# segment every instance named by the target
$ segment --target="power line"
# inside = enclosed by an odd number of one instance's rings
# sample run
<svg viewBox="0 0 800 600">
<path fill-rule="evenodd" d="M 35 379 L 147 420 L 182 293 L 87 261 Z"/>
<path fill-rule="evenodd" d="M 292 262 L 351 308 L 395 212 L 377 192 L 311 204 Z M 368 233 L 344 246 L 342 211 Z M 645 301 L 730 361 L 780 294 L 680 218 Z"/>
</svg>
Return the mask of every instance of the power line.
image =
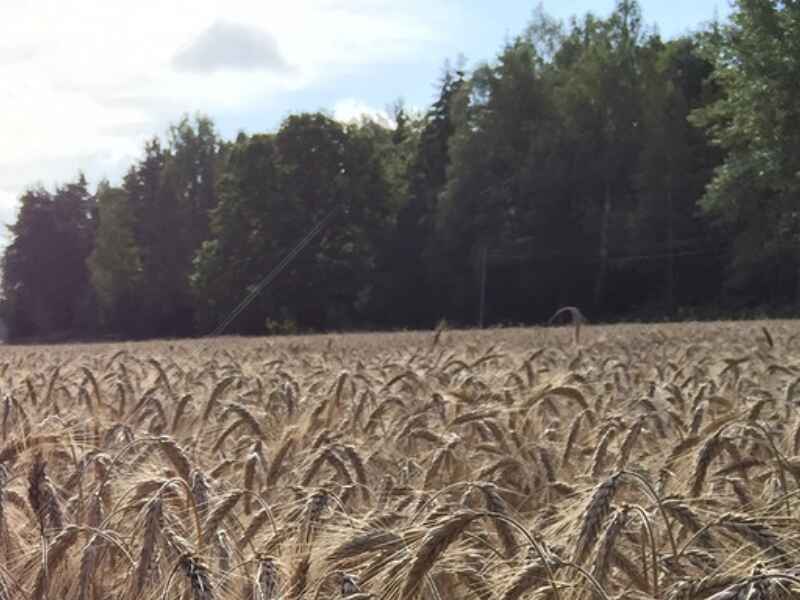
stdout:
<svg viewBox="0 0 800 600">
<path fill-rule="evenodd" d="M 670 258 L 672 257 L 677 258 L 691 256 L 724 256 L 726 248 L 714 249 L 691 251 L 676 252 L 670 253 L 669 252 L 658 254 L 627 255 L 614 257 L 609 257 L 609 262 L 621 262 L 637 260 L 650 260 Z"/>
<path fill-rule="evenodd" d="M 220 336 L 227 328 L 260 294 L 272 282 L 333 218 L 340 208 L 338 205 L 332 210 L 307 233 L 294 247 L 253 289 L 213 331 L 211 336 Z"/>
<path fill-rule="evenodd" d="M 538 261 L 565 258 L 580 260 L 586 262 L 595 262 L 601 260 L 596 256 L 586 256 L 576 253 L 555 252 L 545 253 L 507 254 L 492 252 L 489 256 L 495 263 L 510 262 Z M 646 254 L 617 255 L 608 257 L 608 262 L 621 262 L 639 260 L 653 260 L 664 259 L 672 257 L 676 258 L 692 256 L 723 256 L 728 249 L 724 247 L 692 251 L 681 251 Z"/>
<path fill-rule="evenodd" d="M 500 252 L 487 252 L 487 245 L 482 245 L 481 250 L 481 259 L 479 263 L 480 273 L 480 299 L 479 326 L 483 328 L 486 305 L 486 286 L 487 256 L 492 258 L 496 263 L 507 265 L 512 262 L 539 261 L 551 261 L 566 258 L 577 259 L 587 263 L 599 262 L 600 258 L 596 256 L 586 257 L 574 253 L 552 252 L 546 254 L 534 253 L 528 253 L 513 255 L 504 254 Z M 682 257 L 701 256 L 707 256 L 716 258 L 724 256 L 728 249 L 723 247 L 700 250 L 689 250 L 633 255 L 635 254 L 612 256 L 607 258 L 608 263 L 617 263 L 641 260 L 654 260 L 673 259 Z"/>
</svg>

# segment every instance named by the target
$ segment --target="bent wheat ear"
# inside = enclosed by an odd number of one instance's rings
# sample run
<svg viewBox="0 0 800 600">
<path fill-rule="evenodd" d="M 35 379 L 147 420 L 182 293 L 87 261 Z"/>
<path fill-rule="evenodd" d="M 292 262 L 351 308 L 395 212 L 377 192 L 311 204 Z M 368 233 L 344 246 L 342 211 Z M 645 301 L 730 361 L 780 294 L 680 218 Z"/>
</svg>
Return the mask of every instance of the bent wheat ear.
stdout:
<svg viewBox="0 0 800 600">
<path fill-rule="evenodd" d="M 617 471 L 622 471 L 626 467 L 632 452 L 642 431 L 644 420 L 639 417 L 631 427 L 624 439 L 620 448 L 616 468 Z"/>
<path fill-rule="evenodd" d="M 528 562 L 526 566 L 515 575 L 508 587 L 501 597 L 501 600 L 517 600 L 525 594 L 535 586 L 543 586 L 547 585 L 547 589 L 550 589 L 548 567 L 538 558 Z M 551 570 L 555 571 L 561 563 L 555 558 L 551 561 L 548 556 L 549 566 Z"/>
<path fill-rule="evenodd" d="M 516 553 L 518 549 L 517 543 L 511 527 L 508 523 L 500 519 L 493 519 L 493 523 L 496 530 L 497 534 L 503 545 L 507 558 L 513 557 Z M 486 511 L 503 515 L 508 515 L 507 507 L 503 499 L 497 491 L 496 486 L 487 484 L 480 487 L 486 498 Z"/>
<path fill-rule="evenodd" d="M 601 586 L 605 586 L 607 578 L 611 565 L 611 557 L 613 553 L 615 544 L 617 539 L 627 523 L 629 510 L 626 506 L 614 516 L 604 533 L 598 550 L 593 570 L 593 575 Z"/>
<path fill-rule="evenodd" d="M 423 539 L 413 559 L 405 579 L 400 598 L 409 599 L 414 597 L 422 586 L 426 576 L 449 546 L 454 543 L 461 534 L 473 521 L 481 516 L 478 512 L 464 511 L 453 516 L 443 523 L 430 530 Z"/>
<path fill-rule="evenodd" d="M 331 562 L 343 561 L 350 558 L 378 550 L 383 551 L 387 549 L 399 548 L 402 547 L 402 537 L 395 533 L 381 529 L 378 529 L 358 534 L 345 542 L 332 551 L 326 559 Z"/>
<path fill-rule="evenodd" d="M 64 519 L 62 509 L 54 488 L 46 474 L 46 463 L 43 459 L 41 453 L 37 452 L 28 477 L 28 499 L 31 507 L 38 520 L 40 531 L 43 536 L 48 524 L 54 530 L 62 530 Z"/>
<path fill-rule="evenodd" d="M 310 544 L 317 528 L 317 525 L 324 511 L 328 505 L 329 495 L 325 490 L 319 490 L 310 496 L 305 507 L 305 517 L 300 531 L 303 543 Z"/>
<path fill-rule="evenodd" d="M 192 394 L 184 394 L 179 401 L 174 412 L 171 427 L 172 434 L 174 435 L 178 429 L 181 420 L 189 403 L 191 403 L 193 399 Z"/>
<path fill-rule="evenodd" d="M 90 590 L 95 584 L 95 571 L 98 555 L 104 543 L 103 538 L 98 535 L 94 535 L 84 549 L 81 559 L 80 566 L 79 591 L 78 600 L 87 600 L 90 596 Z"/>
<path fill-rule="evenodd" d="M 736 533 L 743 538 L 759 547 L 763 550 L 770 556 L 776 559 L 780 562 L 785 562 L 786 556 L 786 552 L 783 547 L 780 537 L 765 524 L 747 515 L 733 513 L 729 513 L 719 518 L 718 525 L 723 528 Z"/>
<path fill-rule="evenodd" d="M 234 377 L 227 377 L 219 382 L 214 388 L 209 397 L 204 408 L 202 416 L 202 421 L 207 422 L 219 399 L 230 386 L 235 382 L 236 378 Z"/>
<path fill-rule="evenodd" d="M 585 412 L 580 412 L 574 419 L 570 427 L 568 435 L 564 446 L 564 450 L 562 456 L 562 469 L 568 465 L 572 451 L 579 434 L 581 423 L 584 417 Z"/>
<path fill-rule="evenodd" d="M 266 485 L 270 487 L 274 486 L 277 482 L 282 472 L 283 464 L 289 454 L 294 446 L 295 440 L 293 436 L 287 434 L 287 436 L 273 459 L 266 477 Z"/>
<path fill-rule="evenodd" d="M 203 545 L 209 544 L 223 520 L 227 517 L 244 494 L 240 491 L 235 491 L 224 497 L 210 512 L 203 526 Z"/>
<path fill-rule="evenodd" d="M 603 524 L 610 511 L 612 502 L 617 491 L 620 478 L 620 474 L 613 475 L 596 487 L 587 505 L 576 544 L 573 562 L 580 564 L 584 563 L 596 543 Z"/>
<path fill-rule="evenodd" d="M 37 576 L 35 585 L 31 596 L 32 600 L 41 600 L 47 596 L 50 583 L 53 577 L 54 572 L 64 559 L 66 554 L 79 537 L 79 528 L 75 526 L 68 526 L 61 531 L 53 540 L 48 549 L 47 558 Z"/>
<path fill-rule="evenodd" d="M 344 598 L 351 598 L 355 595 L 362 593 L 357 576 L 347 574 L 343 574 L 341 584 L 341 596 Z"/>
<path fill-rule="evenodd" d="M 36 452 L 28 477 L 28 499 L 32 510 L 39 522 L 40 531 L 44 532 L 45 528 L 45 522 L 44 507 L 46 502 L 45 497 L 44 487 L 46 475 L 45 473 L 46 465 L 40 452 Z"/>
<path fill-rule="evenodd" d="M 214 595 L 208 568 L 200 558 L 190 553 L 182 555 L 180 561 L 180 565 L 189 582 L 193 600 L 214 600 Z"/>
<path fill-rule="evenodd" d="M 599 478 L 603 471 L 605 466 L 605 461 L 608 447 L 610 443 L 614 438 L 616 434 L 616 429 L 612 426 L 608 426 L 597 445 L 592 461 L 591 472 L 592 477 Z"/>
<path fill-rule="evenodd" d="M 166 436 L 162 436 L 158 438 L 158 445 L 164 455 L 173 466 L 182 479 L 188 483 L 191 483 L 190 475 L 191 473 L 191 464 L 186 454 L 178 445 L 174 440 Z"/>
<path fill-rule="evenodd" d="M 308 575 L 310 567 L 310 554 L 306 553 L 300 558 L 293 571 L 289 584 L 288 597 L 292 599 L 298 599 L 303 598 L 305 593 L 308 582 Z"/>
<path fill-rule="evenodd" d="M 148 579 L 148 575 L 155 553 L 157 541 L 163 526 L 162 502 L 160 498 L 156 497 L 148 502 L 145 508 L 145 512 L 144 533 L 139 558 L 136 565 L 133 581 L 134 598 L 139 596 L 144 590 Z"/>
<path fill-rule="evenodd" d="M 267 556 L 257 556 L 258 567 L 253 588 L 253 600 L 274 600 L 277 596 L 279 584 L 278 575 L 278 570 L 274 558 Z"/>
<path fill-rule="evenodd" d="M 586 319 L 582 313 L 577 307 L 571 306 L 561 307 L 548 321 L 548 324 L 552 324 L 558 317 L 565 313 L 570 314 L 574 328 L 574 342 L 576 346 L 580 346 L 580 336 L 582 324 L 586 322 Z"/>
<path fill-rule="evenodd" d="M 690 494 L 694 497 L 699 496 L 703 487 L 708 469 L 712 461 L 717 457 L 723 446 L 723 441 L 720 432 L 707 439 L 698 453 L 692 478 L 692 482 Z"/>
<path fill-rule="evenodd" d="M 209 500 L 209 491 L 210 489 L 208 480 L 203 472 L 198 470 L 195 470 L 192 475 L 191 487 L 193 499 L 199 515 L 202 519 L 206 516 Z"/>
</svg>

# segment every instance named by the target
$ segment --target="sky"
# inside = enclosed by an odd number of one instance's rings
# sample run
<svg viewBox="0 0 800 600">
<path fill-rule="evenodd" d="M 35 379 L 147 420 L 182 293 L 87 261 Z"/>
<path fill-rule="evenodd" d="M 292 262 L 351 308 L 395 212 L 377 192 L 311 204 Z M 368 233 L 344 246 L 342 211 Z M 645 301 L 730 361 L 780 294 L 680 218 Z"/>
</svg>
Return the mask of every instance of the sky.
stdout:
<svg viewBox="0 0 800 600">
<path fill-rule="evenodd" d="M 84 172 L 92 185 L 106 177 L 114 183 L 140 155 L 145 139 L 162 134 L 184 114 L 205 113 L 213 119 L 226 139 L 239 132 L 274 131 L 291 112 L 325 109 L 342 121 L 364 114 L 382 114 L 399 98 L 410 108 L 424 109 L 435 97 L 437 83 L 447 59 L 453 64 L 463 55 L 467 68 L 493 59 L 506 41 L 523 31 L 535 11 L 537 0 L 190 0 L 0 0 L 0 185 L 0 225 L 13 223 L 19 197 L 27 187 L 40 184 L 50 189 Z M 688 32 L 716 16 L 723 18 L 729 13 L 728 0 L 640 0 L 646 26 L 655 26 L 664 38 Z M 603 16 L 612 10 L 615 0 L 545 0 L 541 4 L 546 14 L 563 19 L 590 11 Z M 8 241 L 3 227 L 0 244 Z"/>
</svg>

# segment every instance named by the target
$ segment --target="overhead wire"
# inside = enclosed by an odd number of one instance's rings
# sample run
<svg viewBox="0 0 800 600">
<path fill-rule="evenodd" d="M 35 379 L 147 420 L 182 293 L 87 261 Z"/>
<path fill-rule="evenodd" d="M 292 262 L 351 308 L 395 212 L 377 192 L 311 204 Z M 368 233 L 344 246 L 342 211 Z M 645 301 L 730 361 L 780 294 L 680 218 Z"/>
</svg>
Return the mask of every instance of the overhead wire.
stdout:
<svg viewBox="0 0 800 600">
<path fill-rule="evenodd" d="M 231 324 L 262 292 L 265 288 L 271 284 L 292 261 L 334 217 L 341 207 L 337 205 L 305 235 L 284 257 L 250 292 L 217 326 L 209 335 L 214 336 L 222 335 Z"/>
</svg>

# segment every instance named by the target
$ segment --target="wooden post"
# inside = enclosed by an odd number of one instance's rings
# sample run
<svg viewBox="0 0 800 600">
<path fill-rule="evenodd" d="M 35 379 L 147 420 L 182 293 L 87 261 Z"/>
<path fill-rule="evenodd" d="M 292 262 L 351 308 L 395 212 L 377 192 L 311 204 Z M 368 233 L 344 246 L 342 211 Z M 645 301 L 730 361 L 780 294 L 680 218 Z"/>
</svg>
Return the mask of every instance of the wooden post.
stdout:
<svg viewBox="0 0 800 600">
<path fill-rule="evenodd" d="M 487 265 L 488 257 L 488 244 L 483 244 L 480 257 L 480 294 L 479 317 L 479 326 L 482 330 L 484 327 L 485 310 L 486 296 Z"/>
</svg>

